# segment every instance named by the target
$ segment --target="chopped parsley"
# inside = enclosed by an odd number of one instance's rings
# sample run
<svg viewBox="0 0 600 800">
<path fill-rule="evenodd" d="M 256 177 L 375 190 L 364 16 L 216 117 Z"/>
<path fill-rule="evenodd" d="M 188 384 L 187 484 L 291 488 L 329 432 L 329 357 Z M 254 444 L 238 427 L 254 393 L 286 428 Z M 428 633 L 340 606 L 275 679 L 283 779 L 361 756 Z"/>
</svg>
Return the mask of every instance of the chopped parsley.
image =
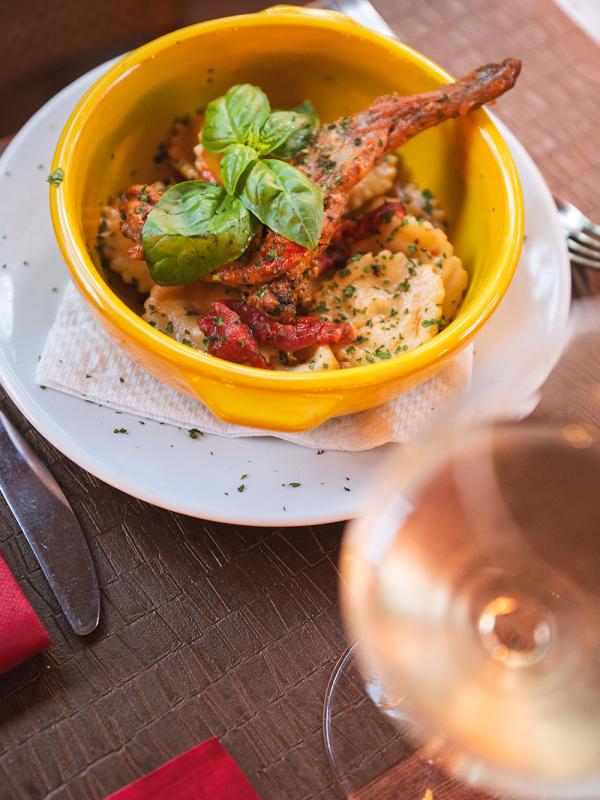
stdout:
<svg viewBox="0 0 600 800">
<path fill-rule="evenodd" d="M 46 179 L 48 183 L 58 189 L 65 177 L 64 170 L 60 167 L 51 172 Z"/>
<path fill-rule="evenodd" d="M 325 171 L 331 171 L 336 167 L 337 163 L 336 161 L 332 159 L 326 154 L 321 154 L 317 159 L 317 165 Z"/>
<path fill-rule="evenodd" d="M 245 485 L 243 484 L 242 484 L 236 488 L 239 493 L 243 493 L 245 489 Z"/>
<path fill-rule="evenodd" d="M 439 320 L 435 319 L 429 319 L 427 320 L 423 320 L 422 325 L 424 327 L 428 327 L 439 324 Z"/>
<path fill-rule="evenodd" d="M 294 488 L 300 487 L 302 484 L 298 482 L 290 482 L 289 484 L 288 482 L 288 486 Z"/>
<path fill-rule="evenodd" d="M 389 351 L 382 347 L 379 347 L 375 352 L 375 354 L 378 358 L 383 359 L 389 359 L 392 357 Z"/>
<path fill-rule="evenodd" d="M 195 428 L 193 428 L 188 430 L 188 434 L 190 438 L 195 439 L 203 437 L 203 432 Z"/>
<path fill-rule="evenodd" d="M 356 288 L 354 285 L 351 284 L 346 287 L 345 288 L 343 293 L 346 298 L 350 298 L 351 297 L 355 294 Z"/>
<path fill-rule="evenodd" d="M 166 325 L 166 332 L 171 333 L 173 333 L 174 327 L 173 329 L 173 324 L 171 320 L 169 320 Z"/>
<path fill-rule="evenodd" d="M 127 434 L 128 432 L 129 431 L 125 428 L 115 428 L 113 431 L 114 434 Z"/>
</svg>

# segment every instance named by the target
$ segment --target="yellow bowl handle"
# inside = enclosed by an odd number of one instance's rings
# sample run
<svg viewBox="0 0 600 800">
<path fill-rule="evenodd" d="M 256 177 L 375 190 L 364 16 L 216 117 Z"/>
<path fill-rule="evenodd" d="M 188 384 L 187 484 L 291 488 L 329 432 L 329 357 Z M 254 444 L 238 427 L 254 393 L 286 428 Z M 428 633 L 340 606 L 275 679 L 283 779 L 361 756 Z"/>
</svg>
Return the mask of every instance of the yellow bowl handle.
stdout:
<svg viewBox="0 0 600 800">
<path fill-rule="evenodd" d="M 342 21 L 357 24 L 354 20 L 345 14 L 336 10 L 326 9 L 309 8 L 300 6 L 293 6 L 280 4 L 263 9 L 258 13 L 267 14 L 277 14 L 282 13 L 295 15 L 301 17 L 323 18 L 338 22 Z"/>
<path fill-rule="evenodd" d="M 300 431 L 309 429 L 321 424 L 338 412 L 343 407 L 344 397 L 340 394 L 300 392 L 296 393 L 285 393 L 282 397 L 277 393 L 272 394 L 262 388 L 234 385 L 221 380 L 215 380 L 195 374 L 188 374 L 187 379 L 183 373 L 184 379 L 195 395 L 219 417 L 229 423 L 275 431 Z"/>
</svg>

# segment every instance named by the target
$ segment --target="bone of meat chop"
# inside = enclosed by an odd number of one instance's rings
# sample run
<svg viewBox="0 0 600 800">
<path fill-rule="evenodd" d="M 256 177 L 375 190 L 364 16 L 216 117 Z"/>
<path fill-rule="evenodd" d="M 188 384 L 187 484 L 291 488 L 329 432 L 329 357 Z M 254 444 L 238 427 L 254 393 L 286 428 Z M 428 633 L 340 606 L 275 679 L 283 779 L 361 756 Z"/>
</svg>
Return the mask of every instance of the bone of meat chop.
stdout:
<svg viewBox="0 0 600 800">
<path fill-rule="evenodd" d="M 424 94 L 405 96 L 394 94 L 378 97 L 367 109 L 324 126 L 309 151 L 304 163 L 297 166 L 324 189 L 326 198 L 324 224 L 316 253 L 300 254 L 293 266 L 288 258 L 283 277 L 278 280 L 276 293 L 262 287 L 249 298 L 249 302 L 265 312 L 283 319 L 294 315 L 296 294 L 294 287 L 286 288 L 283 283 L 291 281 L 302 284 L 301 276 L 308 264 L 329 242 L 346 207 L 347 194 L 384 155 L 397 149 L 408 140 L 424 130 L 449 119 L 464 115 L 499 96 L 514 86 L 522 64 L 516 59 L 507 59 L 501 63 L 483 66 L 466 75 L 458 81 Z M 233 265 L 228 265 L 227 283 L 232 286 L 236 275 Z M 269 246 L 273 247 L 278 238 L 274 233 L 270 238 Z M 260 260 L 261 254 L 259 250 L 255 257 Z M 283 303 L 278 298 L 286 298 Z"/>
</svg>

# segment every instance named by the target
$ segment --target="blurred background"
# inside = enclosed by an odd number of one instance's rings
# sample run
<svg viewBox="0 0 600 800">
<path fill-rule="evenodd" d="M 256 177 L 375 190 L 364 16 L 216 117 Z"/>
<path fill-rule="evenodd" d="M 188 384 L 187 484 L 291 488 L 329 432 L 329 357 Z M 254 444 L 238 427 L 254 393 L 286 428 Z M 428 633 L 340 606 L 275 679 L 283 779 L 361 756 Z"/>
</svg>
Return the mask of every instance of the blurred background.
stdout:
<svg viewBox="0 0 600 800">
<path fill-rule="evenodd" d="M 16 131 L 36 109 L 63 87 L 93 67 L 162 34 L 202 20 L 259 10 L 269 4 L 264 0 L 128 0 L 1 0 L 2 22 L 0 33 L 0 50 L 3 62 L 0 74 L 0 138 Z"/>
</svg>

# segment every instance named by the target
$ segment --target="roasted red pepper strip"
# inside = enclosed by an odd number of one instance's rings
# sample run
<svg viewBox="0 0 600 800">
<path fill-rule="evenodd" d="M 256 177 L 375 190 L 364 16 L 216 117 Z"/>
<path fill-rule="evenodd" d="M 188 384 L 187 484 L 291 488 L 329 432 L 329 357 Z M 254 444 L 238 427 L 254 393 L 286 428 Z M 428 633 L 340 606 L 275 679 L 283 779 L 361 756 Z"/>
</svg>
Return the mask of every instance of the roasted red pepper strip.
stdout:
<svg viewBox="0 0 600 800">
<path fill-rule="evenodd" d="M 264 315 L 256 308 L 237 301 L 225 301 L 229 307 L 249 326 L 258 342 L 268 344 L 286 352 L 294 352 L 318 344 L 347 344 L 354 340 L 356 334 L 351 324 L 326 322 L 314 317 L 297 317 L 289 324 L 282 324 Z"/>
<path fill-rule="evenodd" d="M 393 217 L 402 218 L 406 216 L 406 210 L 403 204 L 398 201 L 387 201 L 373 210 L 365 212 L 353 218 L 344 218 L 341 222 L 337 231 L 332 240 L 334 242 L 342 241 L 347 238 L 357 241 L 378 233 L 382 223 L 388 223 Z"/>
<path fill-rule="evenodd" d="M 210 341 L 208 348 L 209 354 L 240 364 L 245 364 L 259 368 L 270 369 L 270 365 L 261 353 L 251 330 L 240 318 L 236 312 L 223 303 L 214 301 L 212 312 L 198 318 L 199 327 Z"/>
</svg>

